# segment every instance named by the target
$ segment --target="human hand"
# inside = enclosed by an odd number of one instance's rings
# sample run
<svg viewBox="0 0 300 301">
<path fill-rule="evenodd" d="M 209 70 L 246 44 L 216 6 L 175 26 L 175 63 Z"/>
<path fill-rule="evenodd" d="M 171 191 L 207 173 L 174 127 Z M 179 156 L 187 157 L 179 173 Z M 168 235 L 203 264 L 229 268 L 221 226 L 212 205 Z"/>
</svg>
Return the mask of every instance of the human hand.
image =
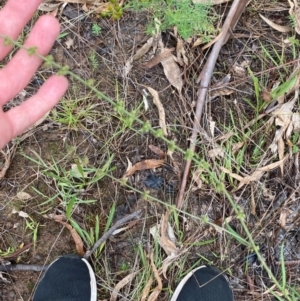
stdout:
<svg viewBox="0 0 300 301">
<path fill-rule="evenodd" d="M 46 114 L 60 99 L 68 88 L 68 82 L 66 78 L 62 76 L 53 75 L 45 82 L 36 94 L 28 99 L 20 105 L 4 113 L 1 107 L 24 89 L 42 62 L 43 60 L 34 55 L 30 56 L 25 49 L 19 49 L 17 53 L 9 63 L 5 67 L 0 70 L 0 150 L 12 139 L 23 132 Z M 0 35 L 16 40 L 23 28 L 33 15 L 42 0 L 9 0 L 5 6 L 0 12 Z M 53 16 L 45 15 L 38 19 L 24 45 L 27 48 L 36 46 L 39 54 L 43 56 L 47 55 L 56 39 L 59 33 L 60 28 L 59 23 Z M 4 40 L 0 37 L 0 61 L 8 54 L 12 46 L 4 46 Z"/>
</svg>

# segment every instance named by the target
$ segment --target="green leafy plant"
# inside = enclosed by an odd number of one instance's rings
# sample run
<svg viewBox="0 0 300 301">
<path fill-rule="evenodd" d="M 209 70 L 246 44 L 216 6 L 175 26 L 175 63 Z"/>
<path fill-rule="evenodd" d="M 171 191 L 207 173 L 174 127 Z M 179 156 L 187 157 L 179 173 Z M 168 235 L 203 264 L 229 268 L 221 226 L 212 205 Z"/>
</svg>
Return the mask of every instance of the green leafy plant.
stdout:
<svg viewBox="0 0 300 301">
<path fill-rule="evenodd" d="M 100 34 L 102 30 L 102 29 L 97 23 L 93 23 L 95 24 L 92 24 L 92 33 L 97 36 L 100 35 Z"/>
<path fill-rule="evenodd" d="M 179 33 L 183 39 L 187 39 L 192 36 L 199 34 L 202 34 L 204 38 L 208 38 L 209 35 L 214 33 L 213 18 L 209 14 L 210 4 L 195 3 L 191 0 L 167 0 L 169 1 L 153 0 L 146 1 L 140 0 L 131 0 L 125 7 L 136 11 L 147 10 L 151 12 L 153 16 L 152 20 L 148 25 L 147 32 L 151 34 L 157 25 L 157 19 L 160 23 L 160 29 L 163 31 L 171 28 L 175 26 L 177 27 Z"/>
</svg>

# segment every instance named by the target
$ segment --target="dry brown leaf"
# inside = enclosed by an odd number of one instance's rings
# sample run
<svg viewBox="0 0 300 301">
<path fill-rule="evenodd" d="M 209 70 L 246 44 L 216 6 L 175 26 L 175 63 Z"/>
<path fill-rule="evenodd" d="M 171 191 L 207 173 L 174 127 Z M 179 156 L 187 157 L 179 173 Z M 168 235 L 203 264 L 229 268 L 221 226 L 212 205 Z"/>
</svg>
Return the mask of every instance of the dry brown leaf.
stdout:
<svg viewBox="0 0 300 301">
<path fill-rule="evenodd" d="M 292 100 L 288 102 L 283 104 L 278 108 L 272 112 L 271 116 L 275 117 L 275 124 L 278 128 L 275 133 L 275 135 L 271 144 L 269 147 L 274 154 L 277 151 L 280 146 L 280 151 L 283 152 L 282 148 L 284 148 L 284 144 L 283 139 L 281 142 L 281 138 L 282 140 L 285 133 L 285 139 L 288 139 L 292 133 L 293 129 L 294 129 L 293 118 L 294 113 L 292 111 L 295 103 L 298 98 L 299 93 L 298 90 L 295 90 L 295 96 Z M 296 120 L 295 126 L 296 128 L 298 127 L 298 123 Z M 298 119 L 294 116 L 294 120 Z"/>
<path fill-rule="evenodd" d="M 26 212 L 22 211 L 21 210 L 18 214 L 19 216 L 25 218 L 29 218 L 29 216 Z"/>
<path fill-rule="evenodd" d="M 202 44 L 203 44 L 203 39 L 201 38 L 197 38 L 195 42 L 193 43 L 192 48 L 194 48 Z"/>
<path fill-rule="evenodd" d="M 127 159 L 128 167 L 127 165 L 126 174 L 132 167 L 133 166 L 131 161 L 126 157 Z"/>
<path fill-rule="evenodd" d="M 22 192 L 18 192 L 16 196 L 19 200 L 29 200 L 32 196 L 26 192 L 20 191 Z"/>
<path fill-rule="evenodd" d="M 175 48 L 172 48 L 168 49 L 163 49 L 163 51 L 159 54 L 157 55 L 149 61 L 140 65 L 140 67 L 147 69 L 149 69 L 155 66 L 161 62 L 163 60 L 170 56 L 172 56 L 171 52 L 175 50 Z"/>
<path fill-rule="evenodd" d="M 168 221 L 169 213 L 168 211 L 165 215 L 162 215 L 161 224 L 161 233 L 160 244 L 162 248 L 163 248 L 167 255 L 177 254 L 179 250 L 178 249 L 176 246 L 175 241 L 175 236 L 173 230 Z"/>
<path fill-rule="evenodd" d="M 124 69 L 124 76 L 126 77 L 130 72 L 133 66 L 133 59 L 132 57 L 128 59 L 125 64 Z"/>
<path fill-rule="evenodd" d="M 154 275 L 157 282 L 157 285 L 153 290 L 148 299 L 148 301 L 155 301 L 162 290 L 162 281 L 160 277 L 157 269 L 154 263 L 153 254 L 153 252 L 152 252 L 150 257 L 152 270 Z"/>
<path fill-rule="evenodd" d="M 142 292 L 142 296 L 140 301 L 145 301 L 147 299 L 147 295 L 148 296 L 153 282 L 153 278 L 151 277 L 146 284 L 146 285 L 143 290 Z"/>
<path fill-rule="evenodd" d="M 52 12 L 58 9 L 58 7 L 62 4 L 60 3 L 44 3 L 46 2 L 39 4 L 38 10 L 46 12 Z"/>
<path fill-rule="evenodd" d="M 232 177 L 240 181 L 239 185 L 238 186 L 234 191 L 238 190 L 244 186 L 254 181 L 258 181 L 264 173 L 272 170 L 282 165 L 287 158 L 288 156 L 287 154 L 283 159 L 276 162 L 263 167 L 259 168 L 250 175 L 248 176 L 242 177 L 239 175 L 231 172 L 227 169 L 223 167 L 220 167 L 220 169 L 224 172 L 228 174 Z"/>
<path fill-rule="evenodd" d="M 298 113 L 294 113 L 292 117 L 292 121 L 293 127 L 294 132 L 299 132 L 300 130 L 300 114 Z"/>
<path fill-rule="evenodd" d="M 282 137 L 280 137 L 277 143 L 278 147 L 278 154 L 279 160 L 282 160 L 284 157 L 284 153 L 285 145 L 284 141 Z M 281 175 L 285 174 L 284 173 L 284 162 L 282 162 L 280 166 L 279 166 L 281 171 Z"/>
<path fill-rule="evenodd" d="M 152 145 L 150 145 L 148 146 L 150 150 L 160 157 L 161 159 L 165 159 L 166 157 L 166 156 L 165 152 L 161 150 L 161 149 L 156 146 Z"/>
<path fill-rule="evenodd" d="M 292 31 L 292 28 L 288 26 L 282 26 L 275 23 L 263 16 L 264 15 L 259 14 L 262 19 L 270 26 L 274 29 L 280 32 L 285 33 Z"/>
<path fill-rule="evenodd" d="M 248 272 L 246 275 L 247 283 L 249 287 L 249 289 L 251 292 L 255 292 L 255 285 L 253 279 L 249 276 Z"/>
<path fill-rule="evenodd" d="M 224 152 L 224 151 L 221 146 L 217 146 L 219 147 L 215 147 L 215 148 L 208 151 L 208 156 L 213 159 L 214 158 L 218 157 L 223 158 L 225 153 Z"/>
<path fill-rule="evenodd" d="M 65 43 L 66 46 L 68 50 L 69 49 L 72 47 L 73 47 L 74 43 L 74 41 L 71 37 L 67 37 L 67 39 Z"/>
<path fill-rule="evenodd" d="M 180 95 L 183 86 L 182 73 L 180 69 L 173 56 L 172 55 L 162 60 L 161 63 L 163 67 L 165 75 L 168 80 L 172 86 L 174 86 L 177 90 Z"/>
<path fill-rule="evenodd" d="M 162 266 L 159 271 L 161 273 L 162 273 L 165 279 L 168 279 L 166 274 L 169 266 L 173 266 L 174 261 L 178 260 L 179 259 L 183 257 L 181 256 L 189 250 L 188 248 L 184 248 L 186 249 L 181 249 L 179 253 L 177 255 L 173 254 L 169 255 L 165 260 L 164 258 Z"/>
<path fill-rule="evenodd" d="M 227 174 L 228 174 L 232 177 L 240 181 L 242 181 L 244 178 L 241 176 L 237 174 L 233 173 L 226 168 L 221 166 L 220 167 L 221 171 L 222 171 Z"/>
<path fill-rule="evenodd" d="M 270 171 L 280 166 L 284 163 L 284 162 L 288 156 L 288 155 L 281 160 L 274 163 L 272 163 L 264 167 L 260 168 L 257 169 L 252 175 L 244 177 L 243 179 L 236 190 L 237 190 L 244 186 L 245 185 L 249 184 L 251 182 L 259 180 L 262 175 L 266 172 Z"/>
<path fill-rule="evenodd" d="M 168 212 L 164 215 L 162 215 L 161 221 L 159 225 L 156 225 L 150 228 L 150 234 L 155 238 L 153 239 L 157 239 L 160 245 L 164 250 L 168 256 L 172 255 L 177 255 L 179 251 L 180 250 L 177 248 L 175 243 L 176 239 L 174 233 L 174 232 L 168 221 L 169 212 L 168 214 Z"/>
<path fill-rule="evenodd" d="M 125 277 L 120 281 L 117 284 L 113 289 L 113 292 L 112 290 L 110 301 L 116 301 L 120 290 L 126 285 L 132 281 L 138 272 L 135 272 L 131 273 Z"/>
<path fill-rule="evenodd" d="M 209 126 L 211 137 L 213 137 L 214 139 L 215 135 L 215 126 L 216 122 L 211 120 L 210 118 L 209 122 Z"/>
<path fill-rule="evenodd" d="M 176 47 L 177 59 L 179 63 L 181 66 L 188 65 L 188 59 L 186 55 L 186 52 L 184 48 L 183 42 L 178 36 L 177 39 L 177 43 Z"/>
<path fill-rule="evenodd" d="M 136 53 L 133 57 L 133 60 L 137 60 L 144 56 L 150 49 L 153 44 L 153 40 L 154 38 L 152 37 L 150 38 L 146 41 L 146 42 Z"/>
<path fill-rule="evenodd" d="M 284 229 L 286 228 L 286 221 L 287 213 L 288 213 L 287 209 L 283 208 L 282 208 L 280 213 L 279 222 L 280 226 Z"/>
<path fill-rule="evenodd" d="M 165 160 L 147 159 L 140 162 L 139 162 L 134 165 L 125 173 L 124 177 L 128 177 L 135 173 L 137 171 L 145 170 L 150 169 L 157 168 L 163 165 L 165 161 Z"/>
<path fill-rule="evenodd" d="M 298 34 L 300 34 L 300 7 L 298 7 L 297 9 L 296 7 L 294 14 L 295 22 L 296 24 L 295 29 Z"/>
<path fill-rule="evenodd" d="M 55 221 L 60 223 L 69 230 L 74 241 L 76 248 L 77 254 L 81 256 L 84 256 L 85 252 L 84 251 L 84 247 L 83 242 L 81 238 L 74 228 L 69 224 L 68 223 L 63 221 L 62 218 L 62 216 L 58 215 L 60 216 L 52 216 Z"/>
<path fill-rule="evenodd" d="M 261 186 L 264 199 L 265 200 L 270 201 L 268 202 L 272 202 L 275 198 L 276 194 L 274 193 L 272 193 L 272 191 L 264 185 Z"/>
<path fill-rule="evenodd" d="M 150 87 L 146 86 L 146 87 L 153 98 L 153 102 L 156 106 L 158 110 L 159 118 L 159 124 L 163 132 L 164 136 L 168 136 L 168 133 L 166 125 L 165 116 L 165 111 L 163 106 L 161 102 L 157 91 Z"/>
<path fill-rule="evenodd" d="M 237 151 L 238 151 L 244 146 L 245 142 L 243 141 L 241 142 L 240 142 L 233 144 L 232 151 L 234 155 Z"/>
<path fill-rule="evenodd" d="M 216 37 L 207 44 L 200 49 L 204 50 L 208 48 L 218 41 L 222 36 L 223 34 L 223 32 L 220 32 Z"/>
<path fill-rule="evenodd" d="M 286 155 L 282 160 L 275 162 L 263 167 L 257 169 L 257 171 L 261 171 L 266 172 L 270 171 L 278 167 L 279 165 L 280 167 L 281 162 L 286 160 L 288 157 L 288 155 Z"/>
<path fill-rule="evenodd" d="M 236 74 L 238 76 L 242 77 L 246 75 L 246 71 L 245 67 L 243 67 L 240 63 L 239 65 L 236 61 L 232 67 L 232 68 Z"/>
<path fill-rule="evenodd" d="M 135 61 L 139 59 L 147 53 L 153 45 L 154 43 L 154 37 L 150 37 L 146 42 L 136 53 L 135 55 L 127 60 L 124 67 L 124 73 L 125 77 L 128 75 L 131 70 L 133 66 L 133 61 Z"/>
<path fill-rule="evenodd" d="M 227 88 L 225 85 L 224 87 L 215 89 L 211 91 L 210 90 L 209 97 L 209 101 L 210 101 L 220 96 L 227 96 L 232 94 L 233 92 L 234 94 L 234 90 L 230 88 Z"/>
<path fill-rule="evenodd" d="M 250 211 L 253 216 L 256 216 L 256 205 L 254 193 L 252 184 L 251 187 L 251 200 L 250 209 L 251 207 Z"/>
<path fill-rule="evenodd" d="M 197 185 L 196 189 L 201 189 L 203 184 L 203 182 L 201 178 L 201 175 L 204 171 L 204 169 L 197 168 L 192 174 L 192 178 L 193 180 Z"/>
</svg>

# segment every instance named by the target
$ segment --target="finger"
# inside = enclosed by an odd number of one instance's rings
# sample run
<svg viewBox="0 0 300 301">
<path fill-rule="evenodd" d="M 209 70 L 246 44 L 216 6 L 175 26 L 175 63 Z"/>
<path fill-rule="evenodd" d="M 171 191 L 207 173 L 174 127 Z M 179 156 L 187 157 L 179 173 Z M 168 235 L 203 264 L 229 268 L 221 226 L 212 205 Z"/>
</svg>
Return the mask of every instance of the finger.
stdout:
<svg viewBox="0 0 300 301">
<path fill-rule="evenodd" d="M 39 90 L 36 95 L 33 96 L 20 105 L 10 110 L 4 114 L 4 120 L 1 120 L 0 136 L 1 138 L 0 145 L 0 149 L 8 142 L 15 137 L 23 132 L 46 114 L 50 109 L 54 107 L 64 94 L 68 87 L 68 82 L 66 78 L 62 76 L 58 76 L 54 75 L 47 80 Z"/>
<path fill-rule="evenodd" d="M 2 10 L 0 12 L 0 35 L 7 36 L 14 40 L 16 40 L 18 36 L 21 32 L 23 28 L 30 19 L 36 10 L 39 5 L 43 0 L 9 0 Z M 8 54 L 12 47 L 5 46 L 0 38 L 0 60 Z"/>
<path fill-rule="evenodd" d="M 0 72 L 0 89 L 1 93 L 0 98 L 0 105 L 4 104 L 14 97 L 18 93 L 27 85 L 30 79 L 41 63 L 43 61 L 35 55 L 30 56 L 26 50 L 20 49 L 10 62 Z M 49 15 L 45 15 L 40 17 L 25 43 L 24 46 L 28 48 L 38 46 L 37 52 L 44 56 L 49 52 L 59 32 L 60 27 L 58 21 L 53 17 Z"/>
</svg>

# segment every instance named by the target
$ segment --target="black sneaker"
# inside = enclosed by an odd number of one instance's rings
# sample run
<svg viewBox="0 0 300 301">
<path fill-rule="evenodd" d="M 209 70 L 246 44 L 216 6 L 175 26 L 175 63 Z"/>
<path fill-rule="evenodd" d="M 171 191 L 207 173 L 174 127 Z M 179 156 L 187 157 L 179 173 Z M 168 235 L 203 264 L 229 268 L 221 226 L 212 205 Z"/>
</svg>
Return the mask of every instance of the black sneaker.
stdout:
<svg viewBox="0 0 300 301">
<path fill-rule="evenodd" d="M 195 269 L 186 275 L 181 281 L 177 287 L 170 301 L 232 301 L 234 300 L 232 291 L 228 282 L 222 272 L 216 268 L 206 266 L 202 266 Z"/>
<path fill-rule="evenodd" d="M 96 301 L 97 299 L 96 279 L 92 268 L 86 259 L 80 257 L 75 255 L 64 255 L 53 262 L 47 270 L 38 285 L 32 301 Z"/>
</svg>

